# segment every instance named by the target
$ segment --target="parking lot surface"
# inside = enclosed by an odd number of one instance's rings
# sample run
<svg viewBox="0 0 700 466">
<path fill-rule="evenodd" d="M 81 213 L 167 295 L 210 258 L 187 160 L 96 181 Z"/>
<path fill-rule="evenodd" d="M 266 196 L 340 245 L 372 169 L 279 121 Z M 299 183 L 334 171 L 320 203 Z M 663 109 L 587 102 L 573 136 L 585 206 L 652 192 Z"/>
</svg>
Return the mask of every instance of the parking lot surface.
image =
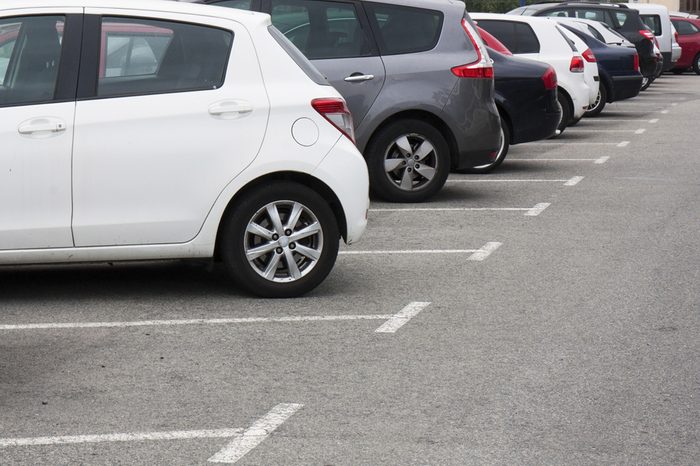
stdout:
<svg viewBox="0 0 700 466">
<path fill-rule="evenodd" d="M 697 129 L 700 95 L 696 76 L 664 75 L 634 101 L 610 104 L 599 118 L 585 119 L 557 139 L 514 147 L 500 169 L 489 175 L 453 175 L 432 202 L 414 206 L 373 202 L 368 231 L 360 243 L 344 248 L 330 277 L 306 298 L 288 300 L 259 300 L 233 289 L 222 271 L 202 261 L 0 269 L 0 464 L 320 464 L 696 464 L 700 462 L 700 227 L 700 158 Z"/>
</svg>

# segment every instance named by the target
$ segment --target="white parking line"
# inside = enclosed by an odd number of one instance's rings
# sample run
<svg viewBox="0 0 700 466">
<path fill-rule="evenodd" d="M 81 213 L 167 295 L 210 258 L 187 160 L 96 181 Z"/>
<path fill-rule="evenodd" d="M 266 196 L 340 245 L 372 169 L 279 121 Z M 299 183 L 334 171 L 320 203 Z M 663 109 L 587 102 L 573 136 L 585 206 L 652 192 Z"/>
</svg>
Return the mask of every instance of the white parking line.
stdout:
<svg viewBox="0 0 700 466">
<path fill-rule="evenodd" d="M 482 261 L 489 257 L 489 256 L 503 244 L 499 242 L 488 242 L 488 243 L 468 257 L 468 260 L 473 261 Z"/>
<path fill-rule="evenodd" d="M 611 118 L 603 117 L 605 118 L 600 118 L 595 120 L 596 123 L 601 122 L 599 123 L 616 122 L 633 122 L 640 123 L 647 122 L 652 124 L 657 123 L 660 119 L 641 120 L 638 118 L 625 119 L 623 118 L 617 119 L 619 118 Z"/>
<path fill-rule="evenodd" d="M 616 147 L 621 148 L 623 148 L 630 144 L 630 141 L 622 141 L 616 145 Z"/>
<path fill-rule="evenodd" d="M 663 110 L 659 113 L 666 114 L 670 113 L 669 112 L 669 110 Z"/>
<path fill-rule="evenodd" d="M 552 204 L 550 203 L 538 203 L 532 208 L 526 211 L 525 215 L 528 216 L 538 216 L 546 209 Z"/>
<path fill-rule="evenodd" d="M 640 128 L 635 131 L 634 130 L 634 134 L 643 134 L 646 130 L 647 129 L 641 128 Z"/>
<path fill-rule="evenodd" d="M 657 118 L 649 120 L 649 123 L 654 124 L 658 122 L 659 120 L 660 119 Z"/>
<path fill-rule="evenodd" d="M 0 329 L 9 331 L 20 330 L 65 329 L 110 328 L 121 328 L 155 326 L 215 325 L 267 323 L 289 323 L 300 322 L 333 321 L 374 320 L 386 319 L 391 316 L 387 314 L 377 314 L 373 315 L 334 315 L 259 317 L 235 318 L 201 319 L 161 320 L 128 321 L 122 322 L 90 322 L 56 323 L 14 324 L 0 325 Z"/>
<path fill-rule="evenodd" d="M 571 146 L 619 146 L 619 143 L 613 142 L 579 142 L 569 141 L 555 140 L 557 141 L 537 142 L 533 142 L 527 143 L 527 146 L 556 146 L 560 145 Z"/>
<path fill-rule="evenodd" d="M 508 160 L 511 162 L 518 162 L 522 161 L 527 162 L 587 162 L 592 162 L 595 164 L 604 164 L 611 157 L 607 156 L 603 156 L 595 159 L 591 158 L 534 158 L 530 159 L 516 158 L 509 158 Z"/>
<path fill-rule="evenodd" d="M 374 331 L 377 333 L 395 333 L 400 328 L 406 324 L 406 323 L 431 304 L 430 302 L 411 302 L 400 311 L 392 316 L 383 324 Z"/>
<path fill-rule="evenodd" d="M 266 439 L 273 432 L 296 412 L 304 406 L 302 404 L 290 403 L 283 403 L 275 406 L 263 417 L 257 420 L 247 429 L 242 434 L 236 435 L 232 441 L 213 456 L 208 459 L 208 462 L 232 464 L 236 462 Z"/>
<path fill-rule="evenodd" d="M 575 176 L 568 179 L 494 179 L 496 178 L 488 179 L 448 179 L 447 182 L 450 183 L 470 183 L 493 182 L 559 182 L 564 183 L 565 186 L 573 186 L 577 184 L 585 177 L 579 176 Z"/>
<path fill-rule="evenodd" d="M 369 212 L 458 212 L 481 211 L 525 211 L 526 213 L 537 209 L 544 204 L 537 204 L 531 208 L 503 207 L 498 208 L 496 207 L 443 207 L 445 208 L 437 207 L 415 208 L 371 208 Z M 546 204 L 548 206 L 551 204 Z"/>
<path fill-rule="evenodd" d="M 417 249 L 403 250 L 371 250 L 341 251 L 338 255 L 404 255 L 427 254 L 435 255 L 444 254 L 472 254 L 466 259 L 473 261 L 481 261 L 488 257 L 491 253 L 500 247 L 503 244 L 499 242 L 487 242 L 481 249 L 443 249 L 421 250 Z"/>
<path fill-rule="evenodd" d="M 644 129 L 636 129 L 638 130 L 630 129 L 607 129 L 603 130 L 595 129 L 582 129 L 574 128 L 570 130 L 573 133 L 629 133 L 642 134 L 637 132 L 640 131 L 644 132 Z"/>
<path fill-rule="evenodd" d="M 97 435 L 88 435 L 22 438 L 6 438 L 0 439 L 0 448 L 24 446 L 39 446 L 109 442 L 152 441 L 173 440 L 207 438 L 230 438 L 244 431 L 240 428 L 234 429 L 199 430 L 185 431 L 148 432 L 138 433 L 121 433 Z"/>
</svg>

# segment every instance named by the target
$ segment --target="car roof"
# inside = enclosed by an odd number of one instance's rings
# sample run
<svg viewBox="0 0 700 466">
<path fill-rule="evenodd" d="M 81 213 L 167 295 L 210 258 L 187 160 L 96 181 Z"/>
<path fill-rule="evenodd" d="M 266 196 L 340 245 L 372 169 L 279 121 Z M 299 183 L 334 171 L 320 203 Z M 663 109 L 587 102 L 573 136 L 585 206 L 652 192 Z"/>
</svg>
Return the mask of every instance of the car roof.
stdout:
<svg viewBox="0 0 700 466">
<path fill-rule="evenodd" d="M 230 19 L 252 24 L 269 22 L 269 15 L 261 13 L 236 9 L 216 9 L 216 15 L 212 14 L 211 6 L 186 2 L 180 2 L 168 0 L 43 0 L 39 3 L 35 0 L 1 0 L 0 5 L 0 12 L 17 9 L 48 8 L 118 8 L 155 12 L 166 12 L 179 13 Z"/>
<path fill-rule="evenodd" d="M 469 13 L 471 17 L 476 20 L 496 20 L 513 21 L 537 24 L 551 24 L 551 21 L 545 17 L 529 16 L 513 15 L 493 13 L 480 13 L 477 12 L 473 13 Z"/>
<path fill-rule="evenodd" d="M 596 1 L 592 1 L 588 2 L 584 1 L 568 1 L 556 2 L 546 1 L 528 5 L 529 8 L 539 9 L 552 8 L 560 6 L 589 7 L 593 6 L 608 9 L 627 9 L 631 8 L 627 4 L 621 3 L 603 3 Z"/>
</svg>

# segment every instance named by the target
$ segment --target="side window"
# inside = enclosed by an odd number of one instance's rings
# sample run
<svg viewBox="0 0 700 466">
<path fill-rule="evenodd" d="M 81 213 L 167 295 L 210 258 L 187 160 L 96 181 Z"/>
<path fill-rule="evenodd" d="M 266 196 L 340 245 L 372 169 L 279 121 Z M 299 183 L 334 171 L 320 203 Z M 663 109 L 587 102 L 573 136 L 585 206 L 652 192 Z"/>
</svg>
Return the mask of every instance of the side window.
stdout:
<svg viewBox="0 0 700 466">
<path fill-rule="evenodd" d="M 309 59 L 349 58 L 354 57 L 368 56 L 372 53 L 369 37 L 362 26 L 354 4 L 338 2 L 303 0 L 271 0 L 271 13 L 273 25 L 283 33 Z"/>
<path fill-rule="evenodd" d="M 215 5 L 220 6 L 233 8 L 237 9 L 248 10 L 252 10 L 252 0 L 225 0 L 220 2 L 214 3 Z"/>
<path fill-rule="evenodd" d="M 365 3 L 379 33 L 380 48 L 382 55 L 413 53 L 430 50 L 436 46 L 442 30 L 443 14 L 439 11 L 385 4 Z"/>
<path fill-rule="evenodd" d="M 500 41 L 514 54 L 535 53 L 539 53 L 540 49 L 540 44 L 533 30 L 528 24 L 519 22 L 509 21 L 479 20 L 478 25 L 494 36 Z"/>
<path fill-rule="evenodd" d="M 173 92 L 179 91 L 216 89 L 223 84 L 226 66 L 234 35 L 229 31 L 203 26 L 180 23 L 131 18 L 103 17 L 101 31 L 100 63 L 97 96 L 104 97 Z"/>
<path fill-rule="evenodd" d="M 599 31 L 587 24 L 587 28 L 590 35 L 591 35 L 600 41 L 604 43 L 606 42 L 605 39 Z"/>
<path fill-rule="evenodd" d="M 698 28 L 691 23 L 686 21 L 672 21 L 673 24 L 677 31 L 679 35 L 689 35 L 697 33 L 700 31 Z M 0 58 L 2 55 L 0 52 Z M 0 66 L 1 68 L 1 61 Z"/>
<path fill-rule="evenodd" d="M 641 15 L 641 18 L 644 24 L 648 27 L 653 31 L 655 36 L 662 36 L 662 31 L 661 20 L 659 15 Z"/>
<path fill-rule="evenodd" d="M 61 43 L 66 18 L 59 16 L 32 16 L 0 19 L 0 105 L 12 105 L 48 102 L 54 99 L 62 48 Z"/>
<path fill-rule="evenodd" d="M 605 14 L 604 10 L 589 9 L 581 8 L 576 8 L 575 13 L 576 17 L 579 18 L 597 21 L 601 22 L 605 21 Z"/>
</svg>

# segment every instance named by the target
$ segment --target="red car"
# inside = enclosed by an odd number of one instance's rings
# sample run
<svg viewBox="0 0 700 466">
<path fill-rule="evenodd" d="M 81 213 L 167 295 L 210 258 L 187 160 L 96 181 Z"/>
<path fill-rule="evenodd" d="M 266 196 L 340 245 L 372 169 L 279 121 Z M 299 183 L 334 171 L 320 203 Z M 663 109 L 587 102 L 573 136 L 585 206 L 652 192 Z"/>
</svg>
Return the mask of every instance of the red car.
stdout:
<svg viewBox="0 0 700 466">
<path fill-rule="evenodd" d="M 672 16 L 671 20 L 678 33 L 677 40 L 682 49 L 682 53 L 680 58 L 673 69 L 674 73 L 680 73 L 692 67 L 696 74 L 700 74 L 700 19 L 694 19 Z"/>
</svg>

